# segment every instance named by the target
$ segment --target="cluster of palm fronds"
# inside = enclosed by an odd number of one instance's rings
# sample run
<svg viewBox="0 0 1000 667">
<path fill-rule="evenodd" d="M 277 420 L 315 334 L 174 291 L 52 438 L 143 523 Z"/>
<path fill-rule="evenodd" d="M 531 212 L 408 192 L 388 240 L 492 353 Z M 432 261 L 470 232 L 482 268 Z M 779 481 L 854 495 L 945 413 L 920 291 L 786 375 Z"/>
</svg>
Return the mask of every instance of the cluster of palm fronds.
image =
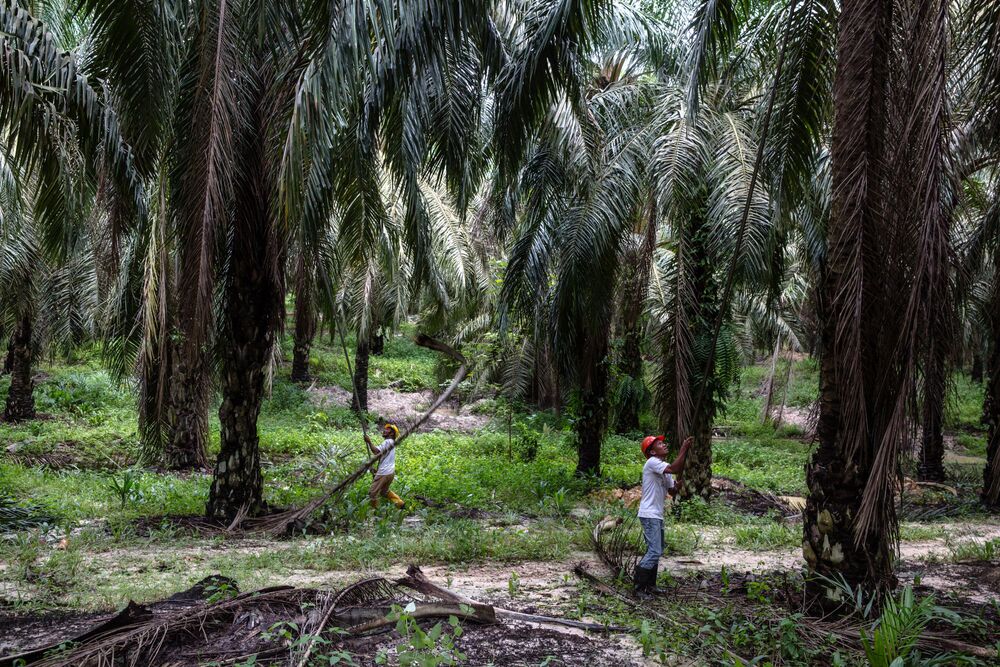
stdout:
<svg viewBox="0 0 1000 667">
<path fill-rule="evenodd" d="M 641 525 L 632 512 L 623 515 L 606 517 L 594 525 L 591 538 L 594 548 L 601 560 L 617 577 L 627 579 L 632 576 L 636 565 L 646 551 Z"/>
<path fill-rule="evenodd" d="M 54 523 L 54 518 L 41 507 L 31 504 L 21 503 L 6 495 L 0 495 L 0 530 L 12 532 Z"/>
</svg>

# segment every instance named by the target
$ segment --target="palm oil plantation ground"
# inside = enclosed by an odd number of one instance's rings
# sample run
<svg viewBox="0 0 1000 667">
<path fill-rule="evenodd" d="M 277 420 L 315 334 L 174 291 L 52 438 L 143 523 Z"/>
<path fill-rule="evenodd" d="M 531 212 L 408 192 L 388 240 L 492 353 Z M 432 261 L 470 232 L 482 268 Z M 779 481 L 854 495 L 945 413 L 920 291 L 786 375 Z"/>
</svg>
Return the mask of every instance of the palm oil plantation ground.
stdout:
<svg viewBox="0 0 1000 667">
<path fill-rule="evenodd" d="M 439 640 L 410 647 L 398 634 L 335 639 L 315 655 L 341 656 L 345 664 L 370 664 L 410 652 L 433 664 L 461 654 L 460 664 L 610 665 L 735 663 L 854 664 L 862 659 L 861 633 L 876 625 L 877 614 L 838 624 L 813 618 L 802 605 L 801 509 L 817 388 L 817 364 L 800 355 L 777 362 L 791 366 L 779 424 L 761 418 L 770 359 L 744 367 L 728 408 L 717 417 L 713 439 L 715 490 L 710 501 L 691 501 L 669 508 L 660 583 L 668 593 L 638 604 L 595 551 L 592 531 L 605 517 L 630 517 L 642 460 L 637 447 L 643 432 L 607 436 L 599 481 L 574 476 L 577 457 L 568 420 L 551 412 L 513 412 L 493 399 L 462 394 L 430 424 L 399 447 L 396 489 L 407 502 L 402 512 L 387 502 L 370 511 L 363 480 L 301 532 L 281 539 L 205 531 L 201 524 L 211 476 L 204 472 L 172 473 L 141 466 L 131 392 L 112 382 L 86 349 L 68 361 L 41 365 L 37 380 L 38 420 L 1 426 L 0 485 L 4 489 L 0 570 L 0 623 L 3 655 L 60 643 L 104 620 L 131 601 L 152 607 L 214 574 L 226 577 L 235 592 L 279 586 L 336 591 L 364 578 L 401 578 L 409 564 L 419 565 L 428 578 L 470 598 L 508 610 L 608 625 L 612 631 L 588 631 L 556 624 L 503 619 L 498 626 L 463 622 L 451 652 Z M 963 377 L 954 385 L 947 410 L 947 486 L 903 485 L 899 579 L 920 597 L 951 611 L 927 612 L 920 628 L 955 642 L 921 650 L 988 662 L 1000 625 L 1000 526 L 977 505 L 984 455 L 980 386 Z M 311 383 L 291 383 L 282 368 L 275 375 L 259 421 L 267 504 L 278 509 L 303 503 L 366 459 L 357 418 L 348 406 L 350 381 L 340 348 L 321 341 L 313 350 Z M 408 423 L 423 411 L 439 387 L 436 355 L 411 343 L 412 327 L 405 326 L 371 362 L 372 415 Z M 304 623 L 308 611 L 291 607 L 261 620 L 241 641 L 223 643 L 177 638 L 167 664 L 251 664 L 254 652 L 294 662 L 303 647 L 280 636 L 281 623 Z M 580 565 L 623 595 L 613 596 L 573 572 Z"/>
</svg>

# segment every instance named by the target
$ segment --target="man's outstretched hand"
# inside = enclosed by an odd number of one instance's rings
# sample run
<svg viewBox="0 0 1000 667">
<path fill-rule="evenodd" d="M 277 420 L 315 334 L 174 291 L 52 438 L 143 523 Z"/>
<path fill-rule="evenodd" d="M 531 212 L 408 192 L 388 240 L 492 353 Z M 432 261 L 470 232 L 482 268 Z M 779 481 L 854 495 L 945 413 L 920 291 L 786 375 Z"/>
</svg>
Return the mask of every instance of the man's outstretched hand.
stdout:
<svg viewBox="0 0 1000 667">
<path fill-rule="evenodd" d="M 688 451 L 694 440 L 693 436 L 688 436 L 683 441 L 677 456 L 673 463 L 668 466 L 666 471 L 672 474 L 679 475 L 683 472 L 686 462 L 686 458 Z"/>
</svg>

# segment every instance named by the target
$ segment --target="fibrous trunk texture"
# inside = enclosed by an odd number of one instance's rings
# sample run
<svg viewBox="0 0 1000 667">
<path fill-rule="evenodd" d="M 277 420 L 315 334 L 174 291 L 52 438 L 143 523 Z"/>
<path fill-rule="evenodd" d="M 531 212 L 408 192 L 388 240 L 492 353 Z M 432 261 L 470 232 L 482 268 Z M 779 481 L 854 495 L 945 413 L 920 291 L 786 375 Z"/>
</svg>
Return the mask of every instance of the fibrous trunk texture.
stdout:
<svg viewBox="0 0 1000 667">
<path fill-rule="evenodd" d="M 311 378 L 309 371 L 309 355 L 312 342 L 316 332 L 316 314 L 313 302 L 313 278 L 306 252 L 303 251 L 297 263 L 295 291 L 295 324 L 292 368 L 291 373 L 291 380 L 297 382 L 308 382 Z"/>
<path fill-rule="evenodd" d="M 922 410 L 922 433 L 918 474 L 919 480 L 942 483 L 945 479 L 944 460 L 943 416 L 946 382 L 944 369 L 947 346 L 935 335 L 929 343 L 925 367 L 925 386 Z"/>
<path fill-rule="evenodd" d="M 224 345 L 220 345 L 222 402 L 220 406 L 220 451 L 215 467 L 207 510 L 208 516 L 229 520 L 238 514 L 257 515 L 264 511 L 257 422 L 262 402 L 265 376 L 283 314 L 283 259 L 279 224 L 271 219 L 272 211 L 270 204 L 274 186 L 265 161 L 266 121 L 270 113 L 264 109 L 266 84 L 260 80 L 261 88 L 252 112 L 254 123 L 241 139 L 242 167 L 236 180 L 229 269 L 225 285 L 223 316 Z"/>
<path fill-rule="evenodd" d="M 984 470 L 982 502 L 993 511 L 1000 511 L 1000 280 L 995 280 L 990 319 L 989 357 L 985 379 L 984 420 L 988 428 L 987 463 Z M 1000 262 L 1000 250 L 998 250 L 996 260 Z"/>
<path fill-rule="evenodd" d="M 368 336 L 359 334 L 356 350 L 352 394 L 352 409 L 356 411 L 368 411 L 368 379 L 370 348 Z"/>
<path fill-rule="evenodd" d="M 381 328 L 376 330 L 373 330 L 374 332 L 371 338 L 370 345 L 370 353 L 375 356 L 380 356 L 384 353 L 385 343 L 385 332 Z"/>
<path fill-rule="evenodd" d="M 891 0 L 844 0 L 839 24 L 837 69 L 834 82 L 835 119 L 832 146 L 833 191 L 832 214 L 829 222 L 827 263 L 822 277 L 820 418 L 817 427 L 818 447 L 807 468 L 808 496 L 803 525 L 803 554 L 812 574 L 836 580 L 842 577 L 853 587 L 860 584 L 870 591 L 892 581 L 892 549 L 889 537 L 869 534 L 859 540 L 855 534 L 855 525 L 872 465 L 874 440 L 881 436 L 877 426 L 869 423 L 871 406 L 890 412 L 892 405 L 872 400 L 878 392 L 867 381 L 887 363 L 878 353 L 880 313 L 873 312 L 881 303 L 877 290 L 889 287 L 879 281 L 878 253 L 862 251 L 879 249 L 879 235 L 885 228 L 884 200 L 886 160 L 887 80 L 892 9 Z M 820 606 L 837 606 L 841 602 L 838 590 L 815 575 L 806 579 L 807 600 Z M 875 297 L 870 303 L 864 287 L 871 283 Z"/>
<path fill-rule="evenodd" d="M 623 282 L 623 294 L 620 319 L 622 347 L 620 366 L 621 378 L 625 391 L 619 392 L 619 399 L 615 416 L 615 430 L 621 434 L 639 430 L 639 418 L 645 392 L 643 372 L 642 347 L 643 333 L 642 318 L 648 291 L 651 265 L 655 246 L 657 222 L 655 204 L 651 204 L 643 236 L 640 242 L 633 244 L 625 258 L 629 264 L 626 278 Z"/>
<path fill-rule="evenodd" d="M 541 410 L 554 409 L 557 413 L 561 409 L 562 399 L 559 387 L 559 373 L 556 359 L 549 339 L 542 335 L 536 334 L 531 356 L 532 370 L 532 378 L 525 397 L 528 402 Z M 525 341 L 526 347 L 529 341 Z"/>
<path fill-rule="evenodd" d="M 33 393 L 32 358 L 32 318 L 27 314 L 21 316 L 10 338 L 8 354 L 10 361 L 10 369 L 11 379 L 5 406 L 4 419 L 13 422 L 32 419 L 36 416 Z"/>
<path fill-rule="evenodd" d="M 10 373 L 13 367 L 13 361 L 14 355 L 12 346 L 8 346 L 8 349 L 4 357 L 4 362 L 0 371 L 0 376 L 5 375 Z"/>
<path fill-rule="evenodd" d="M 164 452 L 164 463 L 170 469 L 176 470 L 207 467 L 208 411 L 209 406 L 210 384 L 207 355 L 201 352 L 185 352 L 179 348 L 171 353 L 173 361 L 169 386 L 170 405 L 168 418 L 170 429 Z"/>
<path fill-rule="evenodd" d="M 605 359 L 607 352 L 607 341 L 606 334 L 602 341 L 592 341 L 588 344 L 598 348 L 592 358 L 596 359 L 596 363 L 589 364 L 580 388 L 580 413 L 574 425 L 578 449 L 577 475 L 600 475 L 601 447 L 608 420 L 608 380 Z"/>
<path fill-rule="evenodd" d="M 694 442 L 689 450 L 681 480 L 678 495 L 682 500 L 697 496 L 708 499 L 712 491 L 711 485 L 712 477 L 712 434 L 711 421 L 714 414 L 714 409 L 709 412 L 703 411 L 696 418 L 688 435 L 694 436 Z"/>
<path fill-rule="evenodd" d="M 667 346 L 663 354 L 664 363 L 657 383 L 660 395 L 660 423 L 671 447 L 677 447 L 686 436 L 694 436 L 694 441 L 689 451 L 678 494 L 682 500 L 698 496 L 708 499 L 711 494 L 712 465 L 711 434 L 717 404 L 727 390 L 724 379 L 718 377 L 714 366 L 708 369 L 709 375 L 705 376 L 709 348 L 713 338 L 713 323 L 717 317 L 720 299 L 714 264 L 709 249 L 711 232 L 704 216 L 694 215 L 683 228 L 675 258 L 676 266 L 675 293 L 668 333 L 664 339 Z"/>
</svg>

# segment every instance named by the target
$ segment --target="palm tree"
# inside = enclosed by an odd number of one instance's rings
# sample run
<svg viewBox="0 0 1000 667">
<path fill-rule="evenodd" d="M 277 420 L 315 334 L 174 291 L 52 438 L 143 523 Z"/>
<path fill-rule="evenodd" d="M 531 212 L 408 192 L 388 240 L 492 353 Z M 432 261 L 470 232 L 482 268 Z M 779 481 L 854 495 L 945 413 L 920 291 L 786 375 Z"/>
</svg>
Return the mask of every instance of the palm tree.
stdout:
<svg viewBox="0 0 1000 667">
<path fill-rule="evenodd" d="M 988 445 L 982 497 L 984 504 L 994 510 L 1000 506 L 1000 343 L 1000 322 L 997 317 L 1000 304 L 1000 276 L 997 268 L 1000 264 L 1000 197 L 996 187 L 996 162 L 1000 157 L 1000 63 L 995 55 L 1000 45 L 1000 6 L 987 0 L 969 0 L 965 17 L 965 32 L 971 53 L 969 69 L 974 76 L 976 97 L 976 121 L 981 128 L 980 141 L 993 164 L 990 202 L 982 219 L 983 239 L 990 239 L 982 246 L 985 257 L 989 257 L 988 248 L 992 244 L 992 261 L 983 264 L 992 263 L 992 280 L 987 285 L 983 300 L 989 305 L 985 311 L 989 354 L 985 383 L 984 420 L 988 425 Z"/>
<path fill-rule="evenodd" d="M 997 307 L 1000 302 L 1000 288 L 996 269 L 1000 253 L 1000 199 L 997 195 L 995 170 L 987 170 L 965 181 L 966 195 L 957 215 L 956 233 L 958 249 L 959 285 L 957 291 L 960 295 L 967 328 L 981 333 L 986 351 L 986 360 L 984 378 L 984 400 L 982 420 L 987 427 L 987 461 L 984 470 L 982 500 L 986 507 L 994 509 L 1000 504 L 1000 472 L 997 446 L 998 438 L 1000 382 L 996 367 L 998 331 Z"/>
<path fill-rule="evenodd" d="M 638 144 L 618 154 L 614 145 L 592 148 L 584 144 L 584 116 L 600 111 L 603 97 L 621 94 L 612 86 L 593 93 L 586 112 L 577 117 L 565 100 L 554 107 L 524 167 L 518 189 L 525 201 L 516 239 L 511 250 L 501 298 L 505 308 L 505 319 L 539 317 L 546 322 L 539 328 L 549 332 L 562 387 L 575 393 L 577 419 L 574 424 L 578 450 L 578 474 L 599 474 L 601 444 L 608 419 L 608 356 L 614 289 L 620 258 L 619 247 L 630 228 L 640 202 L 648 200 L 640 188 L 635 161 L 642 149 Z"/>
<path fill-rule="evenodd" d="M 314 294 L 317 280 L 316 269 L 316 262 L 310 249 L 300 247 L 295 261 L 294 278 L 295 310 L 293 341 L 293 358 L 290 378 L 294 382 L 309 382 L 311 378 L 309 371 L 309 353 L 317 327 L 317 314 Z"/>
<path fill-rule="evenodd" d="M 379 150 L 387 156 L 388 169 L 407 203 L 403 238 L 414 253 L 416 281 L 430 280 L 434 273 L 426 211 L 417 195 L 419 180 L 428 171 L 442 174 L 463 205 L 483 170 L 465 151 L 476 130 L 487 82 L 503 78 L 505 107 L 528 115 L 552 63 L 524 47 L 505 51 L 499 40 L 515 36 L 550 53 L 572 54 L 573 38 L 599 13 L 601 2 L 571 7 L 549 2 L 531 9 L 535 24 L 498 34 L 497 23 L 513 16 L 486 3 L 456 11 L 445 5 L 401 6 L 390 12 L 363 12 L 350 3 L 272 3 L 263 14 L 254 3 L 206 0 L 163 13 L 128 0 L 84 3 L 95 26 L 97 57 L 123 107 L 135 112 L 128 127 L 141 128 L 144 90 L 155 90 L 166 101 L 152 126 L 167 128 L 170 141 L 150 140 L 152 160 L 169 177 L 166 201 L 178 252 L 177 349 L 171 352 L 170 393 L 194 407 L 187 414 L 200 416 L 209 349 L 214 346 L 221 377 L 221 445 L 208 506 L 209 515 L 224 517 L 264 511 L 256 430 L 263 373 L 280 322 L 287 248 L 299 224 L 311 240 L 337 202 L 365 250 L 374 246 L 368 230 L 377 229 L 377 206 L 365 206 L 360 217 L 349 215 L 358 203 L 378 197 L 371 177 Z M 212 304 L 217 292 L 223 310 L 214 317 Z M 213 319 L 223 335 L 212 341 Z M 157 60 L 163 49 L 179 57 Z M 341 161 L 341 146 L 353 147 Z"/>
<path fill-rule="evenodd" d="M 7 353 L 10 364 L 11 381 L 2 418 L 11 423 L 35 418 L 33 367 L 40 350 L 65 351 L 94 337 L 98 298 L 97 276 L 91 239 L 84 233 L 68 240 L 73 244 L 59 253 L 47 252 L 32 214 L 32 204 L 38 198 L 29 184 L 24 184 L 9 163 L 3 162 L 0 189 L 0 200 L 4 211 L 0 221 L 0 282 L 5 293 L 0 299 L 0 330 L 9 331 Z"/>
<path fill-rule="evenodd" d="M 6 295 L 0 300 L 0 321 L 9 338 L 7 356 L 11 380 L 3 414 L 4 421 L 20 421 L 35 418 L 32 364 L 34 355 L 33 347 L 37 342 L 33 334 L 37 299 L 36 282 L 42 273 L 35 268 L 41 261 L 35 230 L 30 218 L 30 204 L 26 201 L 19 180 L 5 163 L 0 195 L 4 214 L 0 226 L 0 282 Z"/>
<path fill-rule="evenodd" d="M 84 335 L 81 310 L 93 305 L 82 302 L 88 282 L 74 286 L 67 278 L 67 271 L 76 268 L 85 276 L 83 253 L 90 252 L 86 222 L 95 194 L 95 184 L 119 193 L 121 205 L 108 219 L 91 219 L 90 240 L 98 238 L 100 224 L 123 224 L 142 211 L 142 194 L 129 149 L 122 143 L 117 117 L 88 82 L 81 51 L 62 51 L 83 40 L 79 22 L 59 3 L 42 4 L 39 9 L 54 20 L 48 25 L 16 2 L 0 3 L 0 123 L 4 214 L 0 220 L 0 234 L 4 239 L 0 277 L 7 295 L 0 301 L 3 324 L 0 329 L 9 332 L 8 358 L 12 378 L 4 415 L 6 419 L 17 420 L 34 417 L 32 368 L 33 350 L 66 334 L 78 340 Z"/>
<path fill-rule="evenodd" d="M 638 431 L 640 411 L 649 403 L 649 392 L 645 385 L 642 349 L 644 334 L 644 317 L 649 288 L 651 268 L 656 244 L 657 222 L 655 202 L 651 202 L 642 218 L 645 228 L 631 235 L 624 244 L 622 261 L 624 269 L 621 284 L 621 298 L 618 305 L 615 336 L 621 342 L 618 356 L 616 385 L 613 391 L 612 409 L 615 429 L 620 433 Z"/>
<path fill-rule="evenodd" d="M 914 2 L 902 16 L 901 50 L 893 57 L 894 17 L 890 3 L 843 3 L 838 40 L 838 71 L 834 82 L 835 120 L 832 148 L 833 204 L 823 284 L 823 314 L 819 447 L 808 468 L 809 497 L 804 522 L 804 553 L 812 570 L 827 577 L 843 576 L 850 585 L 881 591 L 894 584 L 893 563 L 898 531 L 893 494 L 896 466 L 906 433 L 907 410 L 915 390 L 920 344 L 934 328 L 933 308 L 947 297 L 948 216 L 942 207 L 945 180 L 946 76 L 945 61 L 946 3 Z M 814 579 L 808 587 L 818 601 L 830 601 L 827 583 Z M 900 294 L 909 295 L 906 308 L 893 307 Z M 887 73 L 895 69 L 901 73 L 891 84 Z"/>
</svg>

